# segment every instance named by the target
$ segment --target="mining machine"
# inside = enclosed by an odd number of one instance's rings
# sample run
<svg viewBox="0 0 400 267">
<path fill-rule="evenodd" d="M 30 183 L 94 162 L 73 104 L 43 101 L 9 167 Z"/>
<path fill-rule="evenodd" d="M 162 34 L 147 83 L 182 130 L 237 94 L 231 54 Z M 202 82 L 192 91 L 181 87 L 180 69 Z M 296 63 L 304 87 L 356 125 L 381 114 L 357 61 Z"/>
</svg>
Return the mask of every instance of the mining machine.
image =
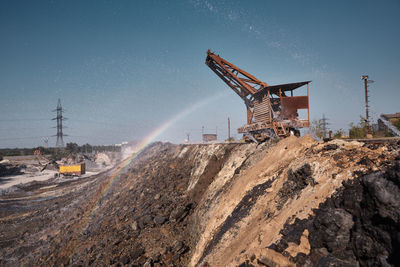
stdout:
<svg viewBox="0 0 400 267">
<path fill-rule="evenodd" d="M 292 135 L 300 135 L 299 128 L 309 127 L 309 85 L 310 81 L 292 83 L 276 85 L 270 85 L 257 79 L 257 78 L 208 50 L 205 64 L 212 70 L 235 92 L 243 99 L 247 110 L 247 123 L 238 129 L 238 133 L 241 133 L 246 141 L 262 142 L 270 138 L 279 137 L 286 137 Z M 294 96 L 292 91 L 305 85 L 307 85 L 307 96 Z M 307 110 L 307 119 L 299 119 L 298 109 L 303 109 Z"/>
</svg>

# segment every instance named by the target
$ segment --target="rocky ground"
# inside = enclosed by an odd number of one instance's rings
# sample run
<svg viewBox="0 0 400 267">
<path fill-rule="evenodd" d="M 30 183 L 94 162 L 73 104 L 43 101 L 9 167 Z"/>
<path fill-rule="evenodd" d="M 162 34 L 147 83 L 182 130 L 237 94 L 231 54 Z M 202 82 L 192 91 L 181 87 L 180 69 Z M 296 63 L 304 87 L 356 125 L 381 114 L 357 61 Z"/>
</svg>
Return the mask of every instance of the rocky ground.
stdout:
<svg viewBox="0 0 400 267">
<path fill-rule="evenodd" d="M 32 155 L 24 156 L 9 156 L 0 162 L 0 195 L 7 194 L 8 191 L 14 191 L 21 187 L 24 184 L 36 181 L 40 182 L 48 180 L 55 182 L 53 178 L 58 176 L 58 172 L 59 164 L 75 164 L 78 162 L 84 162 L 86 173 L 78 177 L 73 177 L 73 179 L 90 176 L 111 168 L 121 161 L 121 153 L 115 152 L 101 152 L 94 154 L 72 154 L 58 162 L 53 160 L 50 155 L 37 157 Z M 57 179 L 58 182 L 64 179 Z"/>
<path fill-rule="evenodd" d="M 35 182 L 18 186 L 0 198 L 0 266 L 28 265 L 119 266 L 335 266 L 399 266 L 400 222 L 400 143 L 374 144 L 338 141 L 320 143 L 307 136 L 300 138 L 292 137 L 279 141 L 272 141 L 260 145 L 250 144 L 174 145 L 167 143 L 153 143 L 124 168 L 118 167 L 94 176 L 71 181 L 58 182 L 52 181 Z"/>
</svg>

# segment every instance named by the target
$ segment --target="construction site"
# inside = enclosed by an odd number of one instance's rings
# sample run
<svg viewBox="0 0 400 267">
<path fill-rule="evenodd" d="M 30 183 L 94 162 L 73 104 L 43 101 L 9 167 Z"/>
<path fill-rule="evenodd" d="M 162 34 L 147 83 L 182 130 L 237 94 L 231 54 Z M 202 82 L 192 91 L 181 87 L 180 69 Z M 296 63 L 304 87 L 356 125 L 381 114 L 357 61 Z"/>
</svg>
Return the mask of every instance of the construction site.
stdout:
<svg viewBox="0 0 400 267">
<path fill-rule="evenodd" d="M 1 68 L 0 89 L 5 88 L 0 101 L 0 266 L 140 266 L 149 267 L 172 266 L 206 267 L 233 266 L 243 267 L 310 266 L 400 266 L 400 106 L 398 102 L 398 50 L 392 44 L 397 42 L 399 4 L 388 1 L 384 6 L 376 3 L 365 6 L 366 18 L 358 13 L 358 5 L 346 3 L 298 3 L 284 4 L 259 2 L 230 4 L 211 0 L 133 3 L 129 1 L 100 3 L 96 5 L 48 3 L 19 6 L 0 4 L 5 9 L 3 23 L 14 27 L 7 31 L 0 30 L 8 41 L 0 51 L 0 56 L 11 67 Z M 366 43 L 367 30 L 377 35 Z"/>
<path fill-rule="evenodd" d="M 5 266 L 93 266 L 349 266 L 396 266 L 400 264 L 399 252 L 400 200 L 400 138 L 373 138 L 368 131 L 363 139 L 321 139 L 307 135 L 300 137 L 300 130 L 309 126 L 309 81 L 277 85 L 269 85 L 208 50 L 205 63 L 245 102 L 247 123 L 236 131 L 244 136 L 242 141 L 216 142 L 216 134 L 203 134 L 203 144 L 176 144 L 156 142 L 142 146 L 138 144 L 129 147 L 129 153 L 118 152 L 98 153 L 91 157 L 74 153 L 58 162 L 40 163 L 39 156 L 33 157 L 8 158 L 2 161 L 2 179 L 0 203 L 0 265 Z M 394 115 L 381 115 L 380 127 L 398 134 L 398 130 L 393 125 L 398 117 Z M 57 146 L 62 142 L 62 108 L 59 101 L 57 108 Z M 294 96 L 293 90 L 307 85 L 307 96 Z M 19 160 L 30 166 L 22 171 L 15 162 Z M 306 109 L 307 118 L 299 118 L 298 109 Z"/>
</svg>

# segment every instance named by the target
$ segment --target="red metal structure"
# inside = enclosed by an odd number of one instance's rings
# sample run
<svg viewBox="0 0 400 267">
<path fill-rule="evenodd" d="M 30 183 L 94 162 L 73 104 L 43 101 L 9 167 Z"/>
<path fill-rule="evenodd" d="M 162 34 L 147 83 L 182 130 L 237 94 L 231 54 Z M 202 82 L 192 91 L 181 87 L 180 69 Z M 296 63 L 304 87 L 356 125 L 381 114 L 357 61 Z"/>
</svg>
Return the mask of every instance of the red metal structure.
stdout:
<svg viewBox="0 0 400 267">
<path fill-rule="evenodd" d="M 277 137 L 286 137 L 291 134 L 300 135 L 299 129 L 305 127 L 309 127 L 309 85 L 310 81 L 276 85 L 271 86 L 266 83 L 259 80 L 257 78 L 208 50 L 207 53 L 206 64 L 212 70 L 230 87 L 243 99 L 247 110 L 247 124 L 238 129 L 238 133 L 243 133 L 246 140 L 263 141 L 268 138 Z M 307 85 L 307 96 L 293 96 L 293 91 L 298 88 Z M 298 109 L 306 109 L 308 115 L 307 119 L 298 119 Z M 290 92 L 290 96 L 285 95 Z"/>
</svg>

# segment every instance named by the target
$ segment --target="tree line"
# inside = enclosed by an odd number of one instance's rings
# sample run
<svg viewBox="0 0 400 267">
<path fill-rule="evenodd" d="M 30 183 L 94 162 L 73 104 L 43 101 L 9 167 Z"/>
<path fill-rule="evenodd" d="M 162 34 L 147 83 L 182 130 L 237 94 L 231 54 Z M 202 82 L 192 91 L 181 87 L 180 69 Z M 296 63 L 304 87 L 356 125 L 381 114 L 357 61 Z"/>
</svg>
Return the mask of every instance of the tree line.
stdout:
<svg viewBox="0 0 400 267">
<path fill-rule="evenodd" d="M 339 138 L 362 139 L 366 137 L 368 131 L 365 117 L 360 116 L 360 121 L 357 123 L 350 123 L 348 131 L 341 129 L 337 130 L 332 133 L 332 138 Z M 319 119 L 317 120 L 313 120 L 310 126 L 310 132 L 316 136 L 322 139 L 328 137 L 328 133 L 324 125 L 323 119 Z M 371 133 L 373 137 L 394 137 L 393 133 L 387 129 L 382 131 L 371 126 Z M 392 124 L 400 130 L 400 120 L 396 121 L 398 122 Z"/>
<path fill-rule="evenodd" d="M 65 148 L 61 149 L 53 147 L 47 148 L 40 146 L 32 148 L 8 148 L 0 149 L 0 157 L 9 156 L 19 156 L 34 155 L 35 151 L 40 151 L 40 154 L 45 155 L 67 155 L 71 153 L 92 153 L 109 151 L 116 152 L 120 152 L 121 148 L 120 146 L 110 145 L 94 145 L 86 144 L 79 146 L 77 143 L 71 142 L 67 143 Z"/>
</svg>

